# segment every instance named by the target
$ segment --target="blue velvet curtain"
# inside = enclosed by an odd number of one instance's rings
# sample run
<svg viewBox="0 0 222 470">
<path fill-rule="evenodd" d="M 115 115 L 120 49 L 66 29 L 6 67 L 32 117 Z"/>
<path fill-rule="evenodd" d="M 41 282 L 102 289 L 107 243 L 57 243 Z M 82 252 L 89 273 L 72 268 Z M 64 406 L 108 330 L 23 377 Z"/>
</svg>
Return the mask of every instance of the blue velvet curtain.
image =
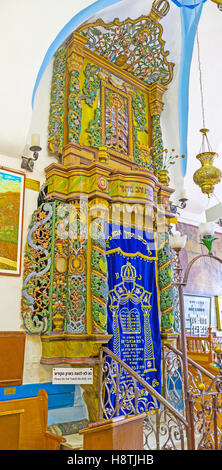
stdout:
<svg viewBox="0 0 222 470">
<path fill-rule="evenodd" d="M 156 254 L 154 238 L 154 234 L 120 226 L 116 227 L 110 225 L 107 243 L 108 281 L 109 286 L 108 315 L 108 333 L 114 335 L 107 345 L 113 352 L 159 392 L 161 391 L 161 346 L 156 275 Z M 130 381 L 128 374 L 122 373 L 121 384 L 129 385 Z M 149 401 L 152 403 L 151 397 L 146 397 L 144 404 Z"/>
</svg>

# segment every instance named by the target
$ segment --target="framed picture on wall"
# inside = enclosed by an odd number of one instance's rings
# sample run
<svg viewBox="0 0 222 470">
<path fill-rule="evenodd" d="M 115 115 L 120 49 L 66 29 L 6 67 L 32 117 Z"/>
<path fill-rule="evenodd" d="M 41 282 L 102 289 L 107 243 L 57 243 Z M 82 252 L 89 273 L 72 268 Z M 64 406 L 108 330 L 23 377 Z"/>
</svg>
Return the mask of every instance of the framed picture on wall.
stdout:
<svg viewBox="0 0 222 470">
<path fill-rule="evenodd" d="M 206 335 L 209 326 L 211 326 L 211 296 L 206 296 L 191 294 L 184 294 L 184 301 L 185 323 L 186 331 L 193 335 Z"/>
<path fill-rule="evenodd" d="M 220 331 L 222 328 L 222 296 L 217 296 L 215 297 L 216 307 L 217 323 L 217 327 Z"/>
<path fill-rule="evenodd" d="M 23 221 L 24 203 L 25 181 L 25 174 L 21 172 L 7 169 L 0 169 L 0 275 L 10 275 L 19 276 L 21 273 L 21 261 L 22 239 Z"/>
</svg>

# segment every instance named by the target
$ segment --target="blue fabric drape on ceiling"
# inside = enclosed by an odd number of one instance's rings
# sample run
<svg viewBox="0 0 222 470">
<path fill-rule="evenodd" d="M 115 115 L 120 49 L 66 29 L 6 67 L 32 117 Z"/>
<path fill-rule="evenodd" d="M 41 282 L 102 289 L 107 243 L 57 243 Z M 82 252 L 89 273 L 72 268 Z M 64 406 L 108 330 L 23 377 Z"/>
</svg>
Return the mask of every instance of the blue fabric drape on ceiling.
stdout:
<svg viewBox="0 0 222 470">
<path fill-rule="evenodd" d="M 192 58 L 194 44 L 196 33 L 196 25 L 199 21 L 202 12 L 203 4 L 206 0 L 197 1 L 193 0 L 187 0 L 180 2 L 176 0 L 171 0 L 180 8 L 181 18 L 181 50 L 180 73 L 179 79 L 178 102 L 179 125 L 180 143 L 180 155 L 184 154 L 185 158 L 181 159 L 181 168 L 182 176 L 186 175 L 188 151 L 187 146 L 188 125 L 189 109 L 189 94 L 190 74 L 190 70 Z"/>
</svg>

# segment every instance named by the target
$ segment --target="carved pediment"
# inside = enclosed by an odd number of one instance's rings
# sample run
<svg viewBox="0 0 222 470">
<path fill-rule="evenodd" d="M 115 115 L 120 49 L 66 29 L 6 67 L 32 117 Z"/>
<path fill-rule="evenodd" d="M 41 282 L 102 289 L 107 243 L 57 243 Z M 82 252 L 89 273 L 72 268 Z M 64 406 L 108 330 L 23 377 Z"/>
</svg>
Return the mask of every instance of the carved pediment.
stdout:
<svg viewBox="0 0 222 470">
<path fill-rule="evenodd" d="M 128 19 L 121 22 L 118 18 L 109 23 L 105 23 L 100 17 L 96 22 L 82 26 L 78 31 L 83 36 L 88 39 L 86 47 L 103 58 L 113 63 L 121 69 L 140 79 L 150 85 L 156 82 L 166 85 L 171 81 L 174 64 L 167 61 L 168 51 L 163 50 L 165 43 L 162 39 L 162 27 L 157 21 L 167 14 L 169 10 L 169 6 L 168 2 L 159 2 L 154 2 L 149 16 L 142 16 L 136 20 Z"/>
</svg>

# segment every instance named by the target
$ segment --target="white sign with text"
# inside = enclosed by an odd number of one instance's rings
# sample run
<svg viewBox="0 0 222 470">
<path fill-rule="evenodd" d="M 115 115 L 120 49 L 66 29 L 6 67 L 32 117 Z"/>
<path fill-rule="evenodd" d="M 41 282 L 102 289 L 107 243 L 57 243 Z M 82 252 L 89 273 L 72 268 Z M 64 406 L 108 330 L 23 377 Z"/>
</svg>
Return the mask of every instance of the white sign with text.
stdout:
<svg viewBox="0 0 222 470">
<path fill-rule="evenodd" d="M 93 384 L 93 368 L 53 368 L 53 374 L 52 383 L 55 384 L 76 384 L 80 385 L 87 384 Z"/>
</svg>

